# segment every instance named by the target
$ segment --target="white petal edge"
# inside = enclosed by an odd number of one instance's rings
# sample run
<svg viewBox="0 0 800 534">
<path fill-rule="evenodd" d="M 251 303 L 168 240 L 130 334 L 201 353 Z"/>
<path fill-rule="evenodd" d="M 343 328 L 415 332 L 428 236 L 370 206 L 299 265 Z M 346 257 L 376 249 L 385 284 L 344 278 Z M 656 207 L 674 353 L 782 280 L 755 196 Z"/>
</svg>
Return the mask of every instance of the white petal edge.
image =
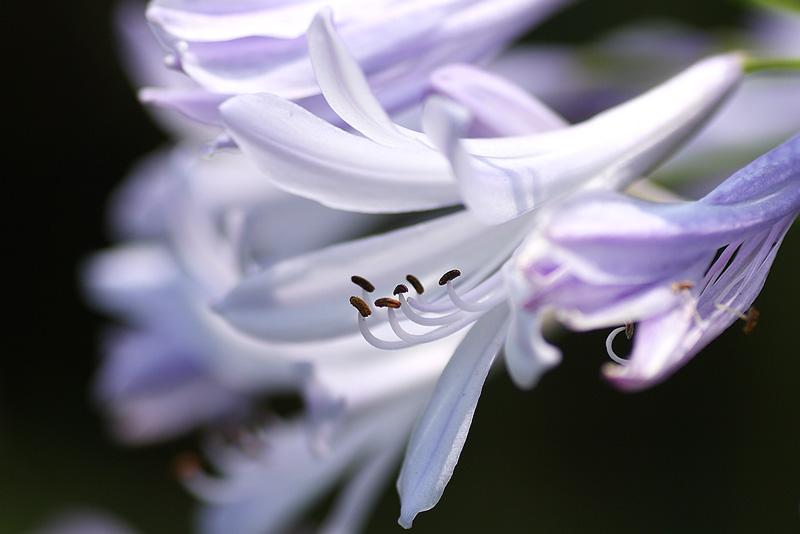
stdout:
<svg viewBox="0 0 800 534">
<path fill-rule="evenodd" d="M 420 512 L 432 508 L 439 500 L 452 475 L 465 442 L 477 403 L 485 380 L 505 338 L 508 309 L 504 303 L 490 311 L 476 323 L 459 346 L 441 375 L 433 394 L 411 437 L 397 484 L 401 502 L 401 513 L 398 523 L 405 528 L 410 528 L 415 517 Z"/>
</svg>

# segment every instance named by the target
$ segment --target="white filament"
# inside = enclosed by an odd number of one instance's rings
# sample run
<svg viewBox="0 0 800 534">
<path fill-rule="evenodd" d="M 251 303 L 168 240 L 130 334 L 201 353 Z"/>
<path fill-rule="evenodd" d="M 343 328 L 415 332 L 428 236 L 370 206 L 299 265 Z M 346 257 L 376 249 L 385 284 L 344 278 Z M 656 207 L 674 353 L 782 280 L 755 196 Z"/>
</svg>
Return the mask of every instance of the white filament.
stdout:
<svg viewBox="0 0 800 534">
<path fill-rule="evenodd" d="M 447 296 L 432 302 L 419 298 L 405 298 L 403 293 L 396 294 L 405 322 L 432 328 L 428 331 L 420 334 L 410 332 L 403 326 L 395 308 L 387 307 L 387 319 L 392 331 L 399 340 L 386 340 L 379 338 L 372 333 L 367 322 L 372 320 L 358 315 L 360 332 L 368 343 L 382 350 L 391 350 L 409 347 L 415 345 L 439 340 L 459 331 L 475 322 L 488 311 L 504 300 L 506 296 L 502 289 L 502 279 L 498 272 L 465 293 L 464 298 L 457 293 L 451 281 L 446 282 Z M 364 292 L 365 302 L 367 296 Z"/>
<path fill-rule="evenodd" d="M 626 331 L 630 327 L 624 326 L 615 329 L 610 333 L 606 340 L 606 347 L 608 355 L 612 360 L 618 364 L 623 365 L 628 365 L 629 361 L 619 356 L 614 352 L 612 344 L 615 338 L 622 332 Z"/>
</svg>

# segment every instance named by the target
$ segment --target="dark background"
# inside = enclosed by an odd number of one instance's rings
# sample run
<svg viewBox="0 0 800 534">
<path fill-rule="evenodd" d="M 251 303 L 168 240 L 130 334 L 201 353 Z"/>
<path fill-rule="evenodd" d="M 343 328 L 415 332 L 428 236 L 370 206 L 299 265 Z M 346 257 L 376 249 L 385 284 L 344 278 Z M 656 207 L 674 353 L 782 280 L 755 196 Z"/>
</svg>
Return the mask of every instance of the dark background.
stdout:
<svg viewBox="0 0 800 534">
<path fill-rule="evenodd" d="M 95 342 L 104 320 L 83 306 L 76 282 L 78 262 L 88 253 L 108 244 L 103 229 L 105 199 L 134 159 L 164 142 L 162 134 L 147 120 L 117 64 L 110 21 L 112 2 L 103 0 L 6 2 L 2 23 L 5 99 L 3 176 L 6 184 L 5 234 L 10 241 L 5 256 L 3 342 L 0 360 L 0 534 L 23 534 L 54 513 L 75 505 L 100 508 L 115 514 L 145 534 L 188 534 L 192 504 L 168 469 L 175 455 L 196 445 L 194 439 L 143 448 L 127 448 L 111 442 L 88 395 L 89 380 L 98 358 Z M 516 391 L 502 373 L 486 387 L 458 468 L 438 507 L 418 517 L 413 532 L 617 532 L 796 532 L 800 523 L 800 360 L 797 356 L 800 238 L 797 227 L 788 235 L 758 303 L 762 322 L 750 337 L 735 326 L 668 382 L 642 394 L 620 394 L 599 379 L 604 333 L 564 337 L 565 362 L 531 392 Z M 659 13 L 700 26 L 738 24 L 740 13 L 736 3 L 706 0 L 678 1 L 598 0 L 577 6 L 535 31 L 531 39 L 589 41 L 606 27 L 649 13 Z M 399 532 L 397 494 L 389 487 L 367 532 Z"/>
</svg>

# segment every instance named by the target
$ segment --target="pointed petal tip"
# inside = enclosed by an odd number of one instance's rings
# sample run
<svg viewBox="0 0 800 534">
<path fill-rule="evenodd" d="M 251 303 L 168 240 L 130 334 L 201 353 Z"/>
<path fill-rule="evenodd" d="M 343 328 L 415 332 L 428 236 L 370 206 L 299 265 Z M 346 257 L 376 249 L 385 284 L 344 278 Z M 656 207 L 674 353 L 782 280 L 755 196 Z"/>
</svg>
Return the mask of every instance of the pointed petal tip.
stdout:
<svg viewBox="0 0 800 534">
<path fill-rule="evenodd" d="M 661 381 L 659 380 L 651 380 L 636 376 L 631 373 L 628 367 L 613 363 L 607 362 L 601 369 L 602 376 L 618 390 L 628 393 L 636 393 L 645 390 Z"/>
<path fill-rule="evenodd" d="M 401 507 L 401 514 L 398 520 L 398 524 L 405 529 L 410 529 L 417 514 L 417 512 L 412 512 L 405 507 Z"/>
</svg>

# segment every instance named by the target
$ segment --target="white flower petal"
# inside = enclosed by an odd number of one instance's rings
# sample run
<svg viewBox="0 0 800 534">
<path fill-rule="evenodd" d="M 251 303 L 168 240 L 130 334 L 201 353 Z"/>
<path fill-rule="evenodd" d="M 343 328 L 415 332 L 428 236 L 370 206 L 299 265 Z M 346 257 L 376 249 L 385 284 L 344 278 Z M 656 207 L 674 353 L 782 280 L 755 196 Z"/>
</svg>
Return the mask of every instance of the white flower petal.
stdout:
<svg viewBox="0 0 800 534">
<path fill-rule="evenodd" d="M 420 145 L 418 149 L 401 149 L 382 146 L 362 137 L 348 133 L 327 123 L 298 106 L 275 95 L 260 94 L 236 96 L 220 106 L 224 120 L 237 144 L 256 164 L 276 186 L 289 192 L 310 198 L 333 208 L 369 212 L 393 213 L 431 209 L 460 203 L 458 191 L 445 159 L 433 150 Z"/>
<path fill-rule="evenodd" d="M 420 144 L 408 136 L 400 133 L 373 93 L 361 69 L 349 52 L 333 28 L 330 8 L 321 11 L 314 19 L 308 31 L 309 51 L 317 81 L 329 105 L 343 120 L 368 138 L 384 146 L 418 149 Z"/>
<path fill-rule="evenodd" d="M 532 313 L 523 309 L 518 298 L 510 298 L 509 302 L 512 310 L 509 328 L 504 347 L 504 356 L 507 370 L 513 382 L 522 389 L 532 389 L 538 382 L 542 374 L 559 363 L 562 359 L 560 350 L 546 341 L 543 336 L 543 312 L 539 311 Z M 524 281 L 514 269 L 507 268 L 505 273 L 507 290 L 510 295 L 524 294 L 526 290 Z"/>
<path fill-rule="evenodd" d="M 500 305 L 489 312 L 475 324 L 458 348 L 440 377 L 435 390 L 411 437 L 397 484 L 401 502 L 401 512 L 399 523 L 405 528 L 410 528 L 414 518 L 420 512 L 432 508 L 438 501 L 451 477 L 466 439 L 471 422 L 485 379 L 494 360 L 501 348 L 505 330 L 503 326 L 509 316 L 506 305 Z"/>
<path fill-rule="evenodd" d="M 449 108 L 441 105 L 428 105 L 425 110 L 432 115 L 426 122 L 432 140 L 449 158 L 467 206 L 488 224 L 503 222 L 581 187 L 619 189 L 648 172 L 681 145 L 711 114 L 742 78 L 742 60 L 738 54 L 727 54 L 706 59 L 649 92 L 574 126 L 536 135 L 511 138 L 465 140 L 461 149 L 455 141 L 458 119 Z"/>
</svg>

